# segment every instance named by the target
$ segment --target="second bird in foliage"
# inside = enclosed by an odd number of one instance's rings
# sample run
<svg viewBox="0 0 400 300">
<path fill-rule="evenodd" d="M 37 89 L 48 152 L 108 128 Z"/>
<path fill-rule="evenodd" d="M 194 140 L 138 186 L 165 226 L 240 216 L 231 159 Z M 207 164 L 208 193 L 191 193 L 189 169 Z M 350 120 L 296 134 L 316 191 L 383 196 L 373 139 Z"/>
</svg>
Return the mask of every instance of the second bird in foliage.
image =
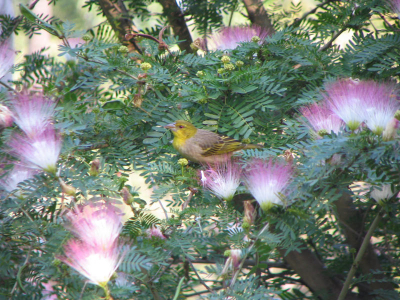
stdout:
<svg viewBox="0 0 400 300">
<path fill-rule="evenodd" d="M 163 127 L 170 129 L 174 135 L 173 146 L 182 156 L 194 162 L 212 164 L 216 162 L 225 161 L 229 155 L 238 150 L 260 148 L 263 146 L 250 144 L 244 144 L 239 141 L 229 137 L 225 136 L 206 130 L 196 128 L 195 126 L 188 122 L 183 120 L 178 120 Z"/>
</svg>

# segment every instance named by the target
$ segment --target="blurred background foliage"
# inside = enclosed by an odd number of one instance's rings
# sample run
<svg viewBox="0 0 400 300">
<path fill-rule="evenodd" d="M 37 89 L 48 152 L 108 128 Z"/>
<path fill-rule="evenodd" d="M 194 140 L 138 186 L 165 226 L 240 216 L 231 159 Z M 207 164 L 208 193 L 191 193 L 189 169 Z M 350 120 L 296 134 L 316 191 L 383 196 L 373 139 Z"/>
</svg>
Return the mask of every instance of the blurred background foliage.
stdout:
<svg viewBox="0 0 400 300">
<path fill-rule="evenodd" d="M 2 85 L 0 100 L 6 105 L 15 93 L 23 90 L 40 91 L 58 101 L 54 126 L 63 133 L 63 148 L 59 161 L 60 178 L 78 190 L 75 198 L 63 194 L 58 182 L 47 174 L 40 174 L 20 185 L 25 194 L 22 200 L 4 192 L 1 199 L 0 248 L 0 296 L 5 299 L 44 299 L 43 284 L 51 280 L 58 281 L 53 288 L 59 299 L 97 299 L 104 296 L 102 289 L 89 284 L 76 272 L 55 259 L 69 235 L 64 227 L 63 208 L 87 201 L 107 201 L 123 207 L 127 215 L 123 235 L 132 246 L 109 286 L 113 299 L 281 299 L 337 299 L 365 235 L 377 214 L 383 214 L 345 299 L 398 299 L 399 257 L 399 234 L 398 201 L 394 196 L 382 207 L 369 197 L 369 184 L 390 184 L 398 192 L 400 160 L 398 140 L 384 142 L 369 132 L 328 135 L 319 140 L 312 139 L 299 116 L 298 108 L 308 103 L 321 100 L 324 84 L 339 78 L 369 79 L 399 82 L 400 23 L 387 2 L 377 0 L 304 2 L 218 0 L 214 1 L 140 1 L 126 0 L 40 1 L 31 7 L 37 16 L 50 25 L 45 31 L 42 24 L 21 15 L 16 4 L 15 14 L 2 17 L 2 40 L 15 33 L 15 50 L 23 51 L 16 60 L 14 79 Z M 243 221 L 243 200 L 251 200 L 243 185 L 232 203 L 223 202 L 200 186 L 198 172 L 204 167 L 194 163 L 183 167 L 177 163 L 180 157 L 170 143 L 171 133 L 162 126 L 179 119 L 190 121 L 197 127 L 227 135 L 244 142 L 259 143 L 263 149 L 242 151 L 242 158 L 292 155 L 297 170 L 288 207 L 275 207 L 267 213 L 258 210 L 257 219 L 248 231 L 227 229 Z M 271 34 L 263 43 L 245 42 L 235 49 L 224 51 L 196 51 L 182 44 L 182 36 L 175 34 L 187 24 L 191 41 L 211 35 L 223 26 L 258 23 L 249 10 L 249 2 L 263 7 L 263 19 L 271 23 Z M 226 261 L 223 253 L 233 247 L 240 247 L 245 254 L 241 271 L 220 275 Z M 125 39 L 125 34 L 136 33 L 153 36 L 160 41 L 160 31 L 168 25 L 161 38 L 169 50 L 161 49 L 158 42 L 148 38 Z M 157 224 L 166 236 L 166 240 L 145 239 L 144 231 Z M 243 66 L 220 74 L 222 55 L 228 55 L 232 63 L 243 62 Z M 15 128 L 2 129 L 0 144 L 7 158 L 6 143 Z M 100 173 L 96 176 L 90 175 L 91 161 L 100 159 Z M 338 152 L 342 158 L 340 165 L 322 164 Z M 123 186 L 134 197 L 126 204 L 121 196 Z M 133 172 L 145 178 L 146 184 L 128 180 Z M 154 215 L 152 203 L 162 204 L 161 214 Z M 179 16 L 184 22 L 177 26 L 170 16 Z M 152 67 L 145 71 L 140 67 L 145 61 Z M 41 46 L 31 52 L 28 43 Z M 57 49 L 45 50 L 53 43 L 57 44 Z M 181 277 L 183 283 L 175 297 Z M 142 196 L 150 191 L 150 200 Z M 38 11 L 39 4 L 47 9 Z"/>
</svg>

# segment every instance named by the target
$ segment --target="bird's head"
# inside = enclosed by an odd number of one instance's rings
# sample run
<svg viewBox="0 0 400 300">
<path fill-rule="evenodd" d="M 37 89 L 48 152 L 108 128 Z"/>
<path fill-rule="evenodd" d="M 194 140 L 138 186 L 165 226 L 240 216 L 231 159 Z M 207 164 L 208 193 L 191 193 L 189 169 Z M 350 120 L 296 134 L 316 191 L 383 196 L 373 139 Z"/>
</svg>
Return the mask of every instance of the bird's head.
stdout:
<svg viewBox="0 0 400 300">
<path fill-rule="evenodd" d="M 166 128 L 171 130 L 173 134 L 176 138 L 185 139 L 186 139 L 190 138 L 196 134 L 197 130 L 195 126 L 188 122 L 183 120 L 178 120 L 174 122 L 164 126 Z"/>
</svg>

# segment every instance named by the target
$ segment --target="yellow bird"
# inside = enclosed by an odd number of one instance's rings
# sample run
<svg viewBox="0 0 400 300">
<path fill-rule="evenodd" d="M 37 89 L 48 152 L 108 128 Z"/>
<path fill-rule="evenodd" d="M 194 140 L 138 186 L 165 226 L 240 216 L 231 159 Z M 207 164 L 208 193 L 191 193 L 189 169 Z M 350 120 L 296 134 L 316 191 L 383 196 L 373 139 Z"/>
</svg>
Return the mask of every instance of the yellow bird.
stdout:
<svg viewBox="0 0 400 300">
<path fill-rule="evenodd" d="M 263 146 L 250 144 L 244 144 L 236 140 L 229 137 L 220 135 L 210 131 L 196 128 L 195 126 L 188 122 L 183 120 L 178 120 L 173 123 L 169 124 L 163 127 L 171 130 L 174 136 L 173 147 L 184 157 L 194 162 L 201 163 L 213 163 L 226 160 L 233 152 L 244 149 L 249 149 L 260 148 Z"/>
</svg>

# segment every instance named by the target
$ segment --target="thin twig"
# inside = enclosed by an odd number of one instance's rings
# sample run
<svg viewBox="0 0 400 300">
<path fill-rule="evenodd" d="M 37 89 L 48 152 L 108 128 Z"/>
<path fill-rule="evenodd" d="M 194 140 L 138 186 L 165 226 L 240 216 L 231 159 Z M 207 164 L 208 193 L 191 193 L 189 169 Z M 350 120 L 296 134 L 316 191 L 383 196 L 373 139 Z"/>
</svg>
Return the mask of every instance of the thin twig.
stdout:
<svg viewBox="0 0 400 300">
<path fill-rule="evenodd" d="M 331 39 L 322 47 L 317 51 L 321 51 L 321 52 L 326 50 L 331 47 L 333 42 L 346 30 L 347 30 L 347 26 L 346 26 L 333 35 Z"/>
<path fill-rule="evenodd" d="M 325 5 L 331 3 L 329 2 L 341 1 L 339 0 L 326 0 L 326 1 L 319 4 L 313 9 L 306 13 L 304 13 L 302 17 L 298 19 L 297 19 L 293 22 L 292 26 L 297 26 L 300 22 L 306 18 L 311 14 L 315 13 L 318 9 Z"/>
<path fill-rule="evenodd" d="M 190 259 L 186 256 L 187 259 L 191 267 L 198 278 L 200 282 L 209 292 L 214 293 L 214 292 L 203 280 L 198 273 Z"/>
<path fill-rule="evenodd" d="M 7 88 L 8 90 L 12 92 L 17 93 L 17 91 L 7 84 L 2 81 L 0 81 L 0 84 Z"/>
<path fill-rule="evenodd" d="M 255 244 L 263 233 L 269 226 L 269 223 L 268 223 L 264 225 L 264 226 L 260 231 L 255 239 L 248 248 L 246 252 L 246 253 L 242 259 L 240 264 L 233 277 L 230 284 L 230 289 L 232 289 L 242 268 L 248 254 L 254 246 Z"/>
<path fill-rule="evenodd" d="M 30 250 L 29 248 L 24 264 L 19 268 L 17 275 L 17 279 L 11 292 L 11 295 L 15 292 L 17 284 L 19 285 L 22 291 L 26 292 L 21 281 L 21 278 L 22 272 L 25 268 L 29 261 L 30 254 L 33 247 L 31 244 Z"/>
<path fill-rule="evenodd" d="M 166 220 L 169 220 L 168 214 L 162 203 L 160 199 L 158 200 L 160 205 L 163 210 L 166 217 Z"/>
<path fill-rule="evenodd" d="M 370 242 L 370 239 L 372 235 L 379 223 L 382 217 L 381 213 L 382 211 L 382 206 L 378 212 L 378 213 L 370 227 L 363 241 L 350 270 L 347 276 L 346 280 L 343 285 L 343 287 L 339 295 L 338 300 L 342 300 L 346 298 L 345 297 L 348 291 L 353 277 L 366 250 Z"/>
</svg>

